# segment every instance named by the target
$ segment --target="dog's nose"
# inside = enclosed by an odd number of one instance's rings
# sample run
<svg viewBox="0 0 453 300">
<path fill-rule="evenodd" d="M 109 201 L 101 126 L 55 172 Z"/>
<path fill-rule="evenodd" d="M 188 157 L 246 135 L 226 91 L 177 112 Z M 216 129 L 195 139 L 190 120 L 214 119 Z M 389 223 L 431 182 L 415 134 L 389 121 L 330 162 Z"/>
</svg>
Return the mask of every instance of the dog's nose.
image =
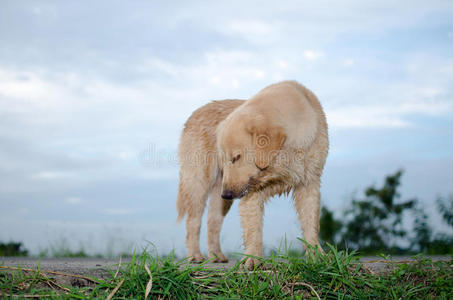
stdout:
<svg viewBox="0 0 453 300">
<path fill-rule="evenodd" d="M 222 193 L 221 197 L 224 199 L 231 200 L 234 198 L 234 193 L 230 190 L 224 190 Z"/>
</svg>

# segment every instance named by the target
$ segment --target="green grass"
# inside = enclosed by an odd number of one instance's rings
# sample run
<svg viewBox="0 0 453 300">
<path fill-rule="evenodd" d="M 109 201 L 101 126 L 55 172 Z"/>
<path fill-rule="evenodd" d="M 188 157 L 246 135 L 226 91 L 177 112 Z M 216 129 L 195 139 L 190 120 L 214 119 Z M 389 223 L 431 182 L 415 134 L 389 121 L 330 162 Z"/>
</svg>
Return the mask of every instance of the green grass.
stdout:
<svg viewBox="0 0 453 300">
<path fill-rule="evenodd" d="M 116 277 L 114 271 L 105 279 L 95 279 L 96 282 L 83 287 L 56 285 L 50 274 L 46 275 L 38 271 L 33 272 L 17 271 L 0 271 L 0 290 L 4 295 L 45 295 L 49 298 L 82 299 L 105 298 L 119 285 L 113 299 L 143 299 L 150 277 L 145 266 L 147 266 L 152 278 L 149 299 L 207 299 L 211 298 L 222 299 L 317 299 L 316 293 L 323 299 L 427 299 L 431 298 L 452 299 L 453 283 L 452 260 L 448 262 L 435 262 L 419 257 L 415 263 L 395 265 L 392 271 L 377 274 L 369 270 L 362 265 L 357 254 L 338 250 L 331 245 L 324 256 L 311 247 L 312 254 L 297 256 L 286 253 L 274 253 L 269 257 L 261 259 L 263 266 L 252 271 L 243 270 L 239 262 L 230 270 L 208 268 L 206 264 L 194 265 L 178 260 L 172 254 L 164 258 L 148 254 L 145 250 L 141 255 L 133 255 L 132 260 L 120 268 Z"/>
</svg>

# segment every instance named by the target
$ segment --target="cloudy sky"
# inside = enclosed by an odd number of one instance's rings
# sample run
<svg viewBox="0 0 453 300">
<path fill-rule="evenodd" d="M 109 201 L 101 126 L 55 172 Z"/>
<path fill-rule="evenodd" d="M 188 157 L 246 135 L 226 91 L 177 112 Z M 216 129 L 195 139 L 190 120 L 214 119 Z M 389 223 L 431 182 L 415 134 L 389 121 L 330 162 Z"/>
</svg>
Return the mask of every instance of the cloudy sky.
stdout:
<svg viewBox="0 0 453 300">
<path fill-rule="evenodd" d="M 402 185 L 403 198 L 418 197 L 431 212 L 436 195 L 447 195 L 453 192 L 453 7 L 452 1 L 278 1 L 173 1 L 25 1 L 3 0 L 0 5 L 0 241 L 21 240 L 33 253 L 66 240 L 73 247 L 82 246 L 90 252 L 121 252 L 150 241 L 163 253 L 173 248 L 184 255 L 184 225 L 176 223 L 175 205 L 178 168 L 175 154 L 181 127 L 194 109 L 214 99 L 238 98 L 247 99 L 267 85 L 285 79 L 297 79 L 317 94 L 325 109 L 330 129 L 331 149 L 323 178 L 323 203 L 340 214 L 352 193 L 360 194 L 365 186 L 382 183 L 384 176 L 401 168 L 405 169 Z M 300 235 L 296 216 L 288 199 L 275 199 L 266 208 L 264 238 L 266 247 L 277 246 L 284 234 L 291 240 Z M 241 239 L 236 203 L 224 226 L 222 240 L 226 251 L 240 251 Z M 206 230 L 203 226 L 202 249 L 206 250 Z"/>
</svg>

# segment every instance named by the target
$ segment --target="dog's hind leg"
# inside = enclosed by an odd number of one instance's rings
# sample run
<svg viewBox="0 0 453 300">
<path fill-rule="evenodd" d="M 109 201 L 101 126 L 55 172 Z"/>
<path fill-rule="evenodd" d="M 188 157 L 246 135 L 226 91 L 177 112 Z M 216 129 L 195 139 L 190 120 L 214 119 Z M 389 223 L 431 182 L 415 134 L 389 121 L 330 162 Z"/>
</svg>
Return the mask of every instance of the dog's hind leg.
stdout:
<svg viewBox="0 0 453 300">
<path fill-rule="evenodd" d="M 319 225 L 320 203 L 320 183 L 318 180 L 307 185 L 300 185 L 296 187 L 293 194 L 294 202 L 302 228 L 303 237 L 307 243 L 313 246 L 318 246 L 318 248 L 322 253 L 322 248 L 320 247 L 318 235 L 319 233 Z"/>
<path fill-rule="evenodd" d="M 196 262 L 201 262 L 205 260 L 205 258 L 201 253 L 199 243 L 201 222 L 206 203 L 208 192 L 205 184 L 192 182 L 189 183 L 183 180 L 180 180 L 179 191 L 180 195 L 177 197 L 185 197 L 184 202 L 186 204 L 185 208 L 187 216 L 186 223 L 186 245 L 188 253 L 189 261 Z"/>
<path fill-rule="evenodd" d="M 224 263 L 228 262 L 228 258 L 222 253 L 220 243 L 220 233 L 223 222 L 224 217 L 228 212 L 234 200 L 225 200 L 221 198 L 221 183 L 219 180 L 214 186 L 210 194 L 208 217 L 208 237 L 209 257 L 214 259 L 213 262 L 219 262 Z"/>
</svg>

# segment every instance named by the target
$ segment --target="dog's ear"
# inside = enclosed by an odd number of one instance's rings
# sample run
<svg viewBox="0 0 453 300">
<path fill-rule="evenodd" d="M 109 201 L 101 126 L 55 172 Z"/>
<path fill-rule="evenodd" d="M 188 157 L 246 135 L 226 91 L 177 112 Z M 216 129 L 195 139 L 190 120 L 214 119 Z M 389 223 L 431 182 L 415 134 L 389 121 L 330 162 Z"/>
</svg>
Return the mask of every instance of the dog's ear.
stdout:
<svg viewBox="0 0 453 300">
<path fill-rule="evenodd" d="M 256 121 L 251 123 L 245 129 L 251 134 L 255 157 L 255 163 L 258 168 L 262 170 L 266 169 L 281 148 L 286 138 L 286 135 L 282 127 L 269 125 L 263 120 L 258 121 L 254 120 Z"/>
</svg>

